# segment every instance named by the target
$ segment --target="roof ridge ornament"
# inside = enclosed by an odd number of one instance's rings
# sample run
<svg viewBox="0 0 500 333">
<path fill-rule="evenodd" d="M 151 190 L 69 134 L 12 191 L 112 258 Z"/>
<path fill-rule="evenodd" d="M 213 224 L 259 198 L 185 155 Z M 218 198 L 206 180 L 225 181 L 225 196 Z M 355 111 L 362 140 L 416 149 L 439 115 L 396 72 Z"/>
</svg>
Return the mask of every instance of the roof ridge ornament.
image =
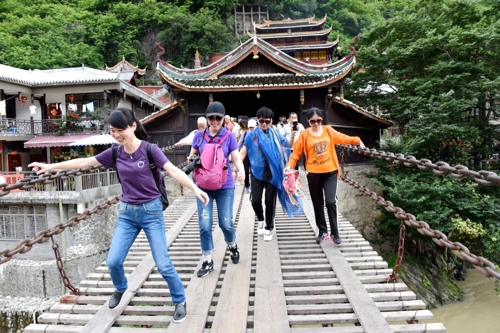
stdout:
<svg viewBox="0 0 500 333">
<path fill-rule="evenodd" d="M 157 42 L 153 42 L 155 43 L 153 44 L 161 50 L 158 54 L 157 52 L 156 58 L 157 62 L 163 64 L 161 65 L 166 65 L 167 63 L 163 60 L 160 57 L 165 53 L 165 49 L 160 45 L 161 44 Z"/>
</svg>

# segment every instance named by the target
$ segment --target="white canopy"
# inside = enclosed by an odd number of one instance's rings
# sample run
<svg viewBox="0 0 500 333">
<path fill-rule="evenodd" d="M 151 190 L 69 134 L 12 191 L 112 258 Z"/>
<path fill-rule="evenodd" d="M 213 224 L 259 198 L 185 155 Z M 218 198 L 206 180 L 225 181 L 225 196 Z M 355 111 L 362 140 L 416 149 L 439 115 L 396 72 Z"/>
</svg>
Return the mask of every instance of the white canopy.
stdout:
<svg viewBox="0 0 500 333">
<path fill-rule="evenodd" d="M 69 144 L 68 146 L 85 146 L 102 145 L 106 145 L 116 143 L 118 143 L 112 136 L 108 134 L 103 134 L 105 135 L 96 135 L 79 140 Z"/>
</svg>

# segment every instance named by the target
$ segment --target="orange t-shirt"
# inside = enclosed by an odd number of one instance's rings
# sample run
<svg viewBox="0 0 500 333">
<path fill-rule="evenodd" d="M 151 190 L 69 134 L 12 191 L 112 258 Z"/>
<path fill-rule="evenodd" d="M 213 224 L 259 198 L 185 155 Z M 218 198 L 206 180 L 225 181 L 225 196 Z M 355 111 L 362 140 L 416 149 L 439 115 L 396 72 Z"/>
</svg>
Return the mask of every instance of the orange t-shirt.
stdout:
<svg viewBox="0 0 500 333">
<path fill-rule="evenodd" d="M 322 134 L 317 137 L 311 134 L 306 137 L 304 150 L 307 150 L 307 158 L 305 167 L 309 172 L 316 173 L 324 173 L 331 172 L 335 170 L 334 164 L 332 161 L 333 158 L 330 153 L 331 146 L 330 137 L 325 129 Z"/>
<path fill-rule="evenodd" d="M 356 136 L 349 136 L 337 131 L 331 127 L 323 125 L 323 133 L 317 137 L 311 134 L 308 129 L 302 132 L 294 144 L 292 153 L 287 164 L 289 166 L 294 168 L 302 153 L 304 153 L 306 157 L 306 163 L 305 167 L 308 172 L 313 173 L 325 173 L 339 170 L 339 163 L 335 149 L 335 145 L 340 144 L 351 144 L 356 145 L 360 143 L 360 138 Z"/>
</svg>

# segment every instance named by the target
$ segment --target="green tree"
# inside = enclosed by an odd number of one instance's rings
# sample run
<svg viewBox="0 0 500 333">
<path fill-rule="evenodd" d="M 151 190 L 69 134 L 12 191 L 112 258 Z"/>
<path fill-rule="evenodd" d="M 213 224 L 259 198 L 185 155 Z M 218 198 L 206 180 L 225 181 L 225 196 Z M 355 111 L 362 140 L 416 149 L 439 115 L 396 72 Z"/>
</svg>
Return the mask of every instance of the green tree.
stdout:
<svg viewBox="0 0 500 333">
<path fill-rule="evenodd" d="M 206 56 L 220 52 L 228 51 L 232 49 L 231 43 L 234 43 L 235 38 L 233 33 L 216 13 L 212 10 L 204 8 L 193 14 L 188 13 L 185 9 L 179 8 L 169 17 L 169 24 L 160 32 L 158 36 L 161 43 L 166 49 L 166 53 L 164 59 L 177 66 L 181 66 L 192 67 L 195 53 L 198 50 L 201 56 Z"/>
<path fill-rule="evenodd" d="M 470 166 L 492 152 L 492 138 L 498 134 L 498 128 L 490 124 L 489 116 L 500 116 L 497 102 L 500 85 L 498 64 L 500 57 L 497 51 L 500 41 L 500 21 L 492 13 L 487 1 L 456 1 L 441 0 L 422 2 L 418 5 L 406 7 L 396 16 L 374 25 L 362 35 L 358 44 L 358 67 L 349 88 L 351 95 L 358 94 L 360 104 L 377 105 L 401 130 L 400 142 L 386 141 L 383 150 L 413 155 L 420 159 L 443 160 L 453 165 L 461 164 Z M 451 177 L 435 177 L 431 171 L 424 171 L 384 162 L 377 162 L 381 168 L 375 179 L 384 191 L 384 197 L 420 219 L 429 223 L 432 228 L 450 235 L 451 239 L 461 241 L 477 254 L 486 256 L 496 262 L 500 262 L 498 247 L 500 206 L 500 189 L 481 186 L 468 179 L 456 180 Z M 395 230 L 400 222 L 392 215 L 384 211 L 382 222 L 382 231 Z M 384 85 L 392 89 L 381 89 Z"/>
</svg>

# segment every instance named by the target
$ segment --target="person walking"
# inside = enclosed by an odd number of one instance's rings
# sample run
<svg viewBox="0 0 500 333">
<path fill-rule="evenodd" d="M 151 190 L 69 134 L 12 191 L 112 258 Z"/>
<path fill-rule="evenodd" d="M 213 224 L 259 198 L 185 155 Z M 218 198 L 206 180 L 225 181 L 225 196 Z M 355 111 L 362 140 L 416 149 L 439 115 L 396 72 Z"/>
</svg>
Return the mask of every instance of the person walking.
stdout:
<svg viewBox="0 0 500 333">
<path fill-rule="evenodd" d="M 243 146 L 246 135 L 251 131 L 249 127 L 249 120 L 247 116 L 241 116 L 240 128 L 236 136 L 238 143 L 238 148 L 241 152 Z M 245 193 L 250 193 L 250 164 L 249 159 L 242 159 L 243 161 L 245 175 L 245 179 L 244 183 L 245 187 Z M 255 120 L 250 120 L 253 124 L 253 128 L 255 128 Z M 239 181 L 237 185 L 240 185 Z"/>
<path fill-rule="evenodd" d="M 116 164 L 113 156 L 115 147 L 111 147 L 94 157 L 80 158 L 52 164 L 45 164 L 37 162 L 31 163 L 28 167 L 39 168 L 38 174 L 57 169 L 80 169 L 100 165 L 106 168 L 111 168 L 115 167 L 121 181 L 122 191 L 120 202 L 118 221 L 111 243 L 107 260 L 107 265 L 115 290 L 110 299 L 108 305 L 110 309 L 116 308 L 128 286 L 123 264 L 130 248 L 141 230 L 145 232 L 158 270 L 167 283 L 175 307 L 173 322 L 182 322 L 186 317 L 186 298 L 183 284 L 169 257 L 166 240 L 166 234 L 161 199 L 149 161 L 147 153 L 147 141 L 148 135 L 141 123 L 134 115 L 130 109 L 124 108 L 116 108 L 109 117 L 110 132 L 112 137 L 118 141 L 119 145 L 116 157 Z M 209 197 L 195 185 L 180 169 L 173 165 L 156 145 L 151 144 L 151 154 L 154 162 L 158 167 L 156 177 L 162 177 L 160 168 L 164 169 L 175 179 L 192 190 L 199 201 L 208 204 Z"/>
<path fill-rule="evenodd" d="M 337 245 L 343 243 L 339 235 L 337 216 L 337 200 L 336 196 L 337 186 L 337 180 L 340 176 L 338 158 L 335 149 L 335 145 L 340 144 L 348 144 L 359 145 L 364 150 L 365 146 L 359 137 L 352 137 L 339 132 L 330 127 L 322 124 L 324 117 L 324 112 L 318 108 L 314 107 L 307 111 L 307 117 L 310 127 L 303 131 L 295 142 L 293 150 L 284 172 L 288 174 L 293 172 L 293 169 L 303 153 L 305 154 L 305 166 L 310 194 L 314 209 L 316 224 L 319 230 L 316 240 L 318 244 L 330 239 Z M 330 226 L 331 235 L 329 237 L 324 212 L 324 208 L 325 200 Z"/>
<path fill-rule="evenodd" d="M 247 134 L 241 152 L 242 160 L 246 157 L 250 160 L 251 174 L 251 202 L 258 221 L 258 235 L 264 235 L 264 241 L 271 241 L 273 238 L 274 220 L 276 208 L 276 202 L 278 190 L 282 188 L 283 175 L 283 170 L 288 156 L 281 153 L 283 149 L 290 149 L 288 141 L 272 127 L 272 119 L 274 114 L 270 108 L 262 107 L 257 111 L 256 115 L 260 126 Z M 262 203 L 262 196 L 265 188 L 265 217 Z"/>
<path fill-rule="evenodd" d="M 203 131 L 207 126 L 207 121 L 205 117 L 199 117 L 197 120 L 197 129 L 194 130 L 190 132 L 187 136 L 183 138 L 178 142 L 173 145 L 175 146 L 191 146 L 192 144 L 195 133 L 199 131 Z"/>
<path fill-rule="evenodd" d="M 283 130 L 285 138 L 290 141 L 289 142 L 292 149 L 292 153 L 294 144 L 299 136 L 305 129 L 303 125 L 299 122 L 298 121 L 298 117 L 297 113 L 293 112 L 291 112 L 288 119 L 288 123 L 283 126 Z M 301 164 L 301 161 L 298 161 L 294 169 L 298 171 L 299 164 Z"/>
<path fill-rule="evenodd" d="M 214 250 L 214 245 L 212 232 L 213 218 L 213 202 L 215 201 L 217 205 L 218 217 L 218 223 L 224 235 L 224 239 L 228 246 L 231 260 L 235 264 L 239 263 L 240 256 L 236 241 L 236 236 L 233 218 L 233 214 L 234 194 L 235 186 L 232 172 L 228 172 L 227 179 L 220 189 L 214 190 L 205 190 L 209 198 L 208 205 L 205 206 L 203 200 L 197 200 L 198 206 L 198 211 L 200 242 L 203 258 L 202 266 L 197 273 L 197 277 L 204 277 L 214 270 L 214 263 L 211 256 Z M 228 157 L 231 156 L 234 164 L 237 170 L 237 181 L 244 181 L 244 170 L 234 133 L 228 133 L 229 129 L 222 125 L 225 117 L 225 109 L 222 103 L 215 101 L 209 104 L 206 110 L 206 116 L 208 120 L 208 128 L 195 134 L 191 151 L 189 156 L 198 155 L 203 155 L 204 148 L 208 142 L 217 143 L 226 138 L 221 144 L 224 155 L 227 159 L 227 169 L 231 170 Z M 210 139 L 207 141 L 205 135 Z"/>
</svg>

